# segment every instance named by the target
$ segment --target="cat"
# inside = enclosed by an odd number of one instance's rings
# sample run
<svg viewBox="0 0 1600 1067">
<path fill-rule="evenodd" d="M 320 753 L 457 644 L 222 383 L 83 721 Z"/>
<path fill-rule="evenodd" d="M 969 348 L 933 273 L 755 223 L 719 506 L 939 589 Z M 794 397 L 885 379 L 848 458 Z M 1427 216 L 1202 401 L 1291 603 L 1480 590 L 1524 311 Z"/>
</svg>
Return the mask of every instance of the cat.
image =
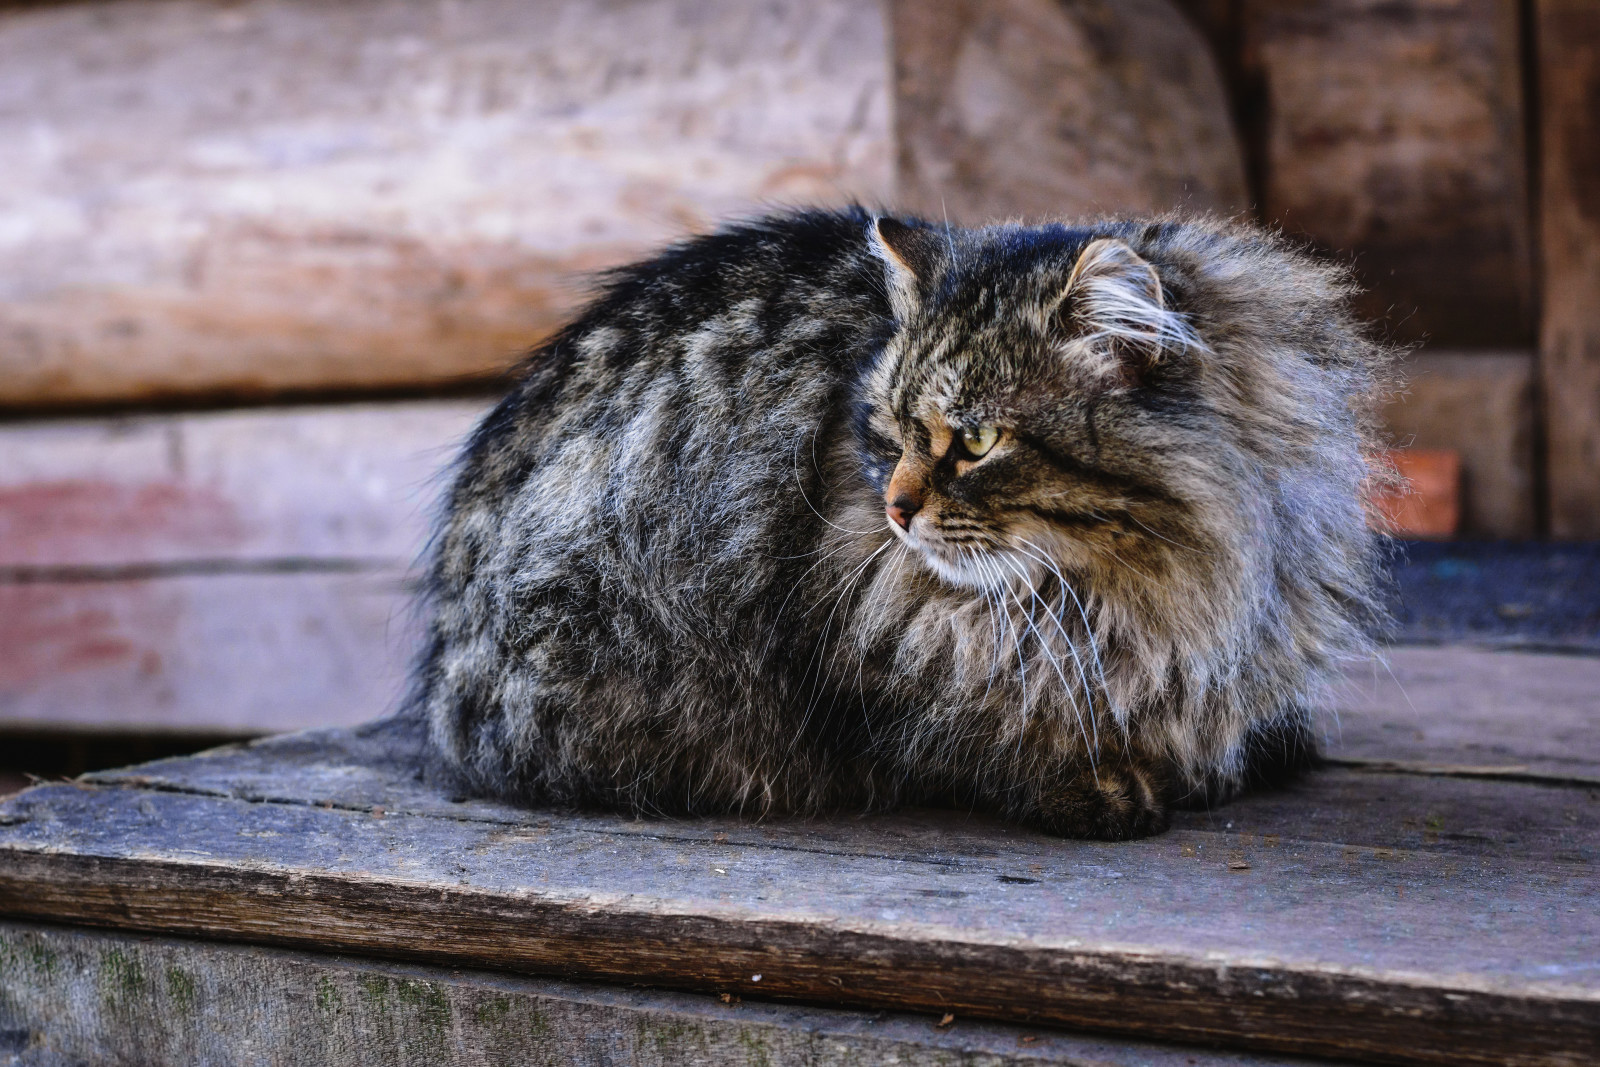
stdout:
<svg viewBox="0 0 1600 1067">
<path fill-rule="evenodd" d="M 1161 831 L 1174 804 L 1215 804 L 1252 782 L 1291 774 L 1314 757 L 1312 708 L 1339 662 L 1365 653 L 1381 613 L 1378 548 L 1363 504 L 1375 440 L 1370 402 L 1390 359 L 1348 314 L 1348 274 L 1251 225 L 1184 218 L 958 229 L 856 210 L 780 213 L 689 240 L 611 275 L 587 310 L 528 359 L 515 386 L 469 437 L 437 532 L 427 592 L 433 615 L 414 690 L 435 750 L 473 790 L 526 803 L 669 814 L 863 812 L 905 802 L 963 804 L 1057 835 L 1121 840 Z"/>
</svg>

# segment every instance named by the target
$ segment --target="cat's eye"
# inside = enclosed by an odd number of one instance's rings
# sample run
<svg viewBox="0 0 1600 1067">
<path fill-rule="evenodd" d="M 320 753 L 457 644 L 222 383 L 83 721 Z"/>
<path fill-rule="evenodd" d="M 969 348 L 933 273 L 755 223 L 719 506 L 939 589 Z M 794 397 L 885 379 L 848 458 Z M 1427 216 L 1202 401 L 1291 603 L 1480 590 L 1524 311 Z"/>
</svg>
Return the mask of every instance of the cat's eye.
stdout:
<svg viewBox="0 0 1600 1067">
<path fill-rule="evenodd" d="M 961 427 L 960 435 L 963 448 L 974 458 L 981 458 L 993 448 L 999 437 L 999 430 L 993 426 Z"/>
</svg>

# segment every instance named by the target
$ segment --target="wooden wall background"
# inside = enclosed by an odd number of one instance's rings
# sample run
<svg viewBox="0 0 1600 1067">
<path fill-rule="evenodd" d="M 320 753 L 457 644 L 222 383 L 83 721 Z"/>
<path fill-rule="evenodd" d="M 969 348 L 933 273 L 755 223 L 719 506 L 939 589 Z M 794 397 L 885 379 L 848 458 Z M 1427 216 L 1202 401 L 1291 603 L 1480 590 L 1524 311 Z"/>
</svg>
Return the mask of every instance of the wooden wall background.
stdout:
<svg viewBox="0 0 1600 1067">
<path fill-rule="evenodd" d="M 407 588 L 442 466 L 506 368 L 581 300 L 586 275 L 721 219 L 777 204 L 864 200 L 962 221 L 1178 208 L 1258 215 L 1354 263 L 1368 289 L 1362 308 L 1395 340 L 1414 346 L 1411 389 L 1389 407 L 1399 442 L 1459 450 L 1466 474 L 1465 533 L 1479 537 L 1600 537 L 1600 5 L 1588 0 L 940 0 L 342 0 L 34 0 L 0 5 L 0 724 L 252 729 L 363 719 L 394 703 L 415 634 Z"/>
</svg>

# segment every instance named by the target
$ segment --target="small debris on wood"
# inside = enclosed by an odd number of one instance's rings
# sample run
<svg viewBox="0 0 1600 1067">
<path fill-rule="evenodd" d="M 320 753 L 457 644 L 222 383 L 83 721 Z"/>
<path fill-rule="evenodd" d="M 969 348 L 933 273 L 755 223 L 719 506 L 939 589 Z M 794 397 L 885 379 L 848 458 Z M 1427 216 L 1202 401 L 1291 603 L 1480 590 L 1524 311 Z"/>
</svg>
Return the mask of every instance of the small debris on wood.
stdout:
<svg viewBox="0 0 1600 1067">
<path fill-rule="evenodd" d="M 726 869 L 722 868 L 713 867 L 712 870 L 715 874 L 726 876 L 727 872 Z"/>
<path fill-rule="evenodd" d="M 757 973 L 752 975 L 751 980 L 754 983 L 759 983 L 763 977 L 761 973 Z"/>
<path fill-rule="evenodd" d="M 380 805 L 376 805 L 371 808 L 371 814 L 375 817 L 381 818 L 385 816 L 386 812 L 384 807 Z"/>
<path fill-rule="evenodd" d="M 725 992 L 720 995 L 720 1000 L 725 1004 L 731 1005 L 740 1003 L 742 998 L 735 994 Z"/>
<path fill-rule="evenodd" d="M 954 1023 L 956 1016 L 952 1013 L 945 1013 L 936 1025 L 936 1028 L 944 1029 L 949 1027 Z"/>
<path fill-rule="evenodd" d="M 726 832 L 718 831 L 713 833 L 712 841 L 716 844 L 727 844 L 729 839 Z"/>
<path fill-rule="evenodd" d="M 1234 871 L 1247 871 L 1251 869 L 1251 865 L 1247 862 L 1243 860 L 1230 860 L 1228 864 L 1228 869 Z"/>
</svg>

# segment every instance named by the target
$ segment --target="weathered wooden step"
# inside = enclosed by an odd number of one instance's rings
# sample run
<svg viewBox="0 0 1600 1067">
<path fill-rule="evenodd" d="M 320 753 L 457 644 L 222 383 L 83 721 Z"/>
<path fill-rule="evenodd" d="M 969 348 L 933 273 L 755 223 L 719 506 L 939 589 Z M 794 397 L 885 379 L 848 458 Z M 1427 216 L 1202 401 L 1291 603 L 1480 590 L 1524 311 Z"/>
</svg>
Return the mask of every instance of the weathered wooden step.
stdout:
<svg viewBox="0 0 1600 1067">
<path fill-rule="evenodd" d="M 88 1062 L 293 1064 L 299 1067 L 409 1067 L 501 1067 L 512 1064 L 582 1067 L 693 1065 L 697 1067 L 842 1067 L 865 1064 L 926 1064 L 941 1067 L 1018 1067 L 1057 1064 L 1075 1067 L 1314 1067 L 1309 1061 L 1278 1056 L 1176 1047 L 1034 1027 L 890 1012 L 869 1013 L 702 995 L 417 966 L 308 953 L 0 922 L 0 1063 L 10 1052 L 22 1067 Z"/>
<path fill-rule="evenodd" d="M 0 912 L 17 917 L 607 981 L 1115 1031 L 1151 1038 L 1395 1062 L 1570 1064 L 1600 1056 L 1600 790 L 1579 785 L 1334 768 L 1291 789 L 1181 818 L 1172 833 L 1127 845 L 1056 840 L 960 813 L 927 811 L 822 821 L 655 820 L 531 811 L 450 795 L 417 773 L 418 730 L 396 719 L 354 730 L 303 734 L 28 791 L 0 806 Z"/>
</svg>

